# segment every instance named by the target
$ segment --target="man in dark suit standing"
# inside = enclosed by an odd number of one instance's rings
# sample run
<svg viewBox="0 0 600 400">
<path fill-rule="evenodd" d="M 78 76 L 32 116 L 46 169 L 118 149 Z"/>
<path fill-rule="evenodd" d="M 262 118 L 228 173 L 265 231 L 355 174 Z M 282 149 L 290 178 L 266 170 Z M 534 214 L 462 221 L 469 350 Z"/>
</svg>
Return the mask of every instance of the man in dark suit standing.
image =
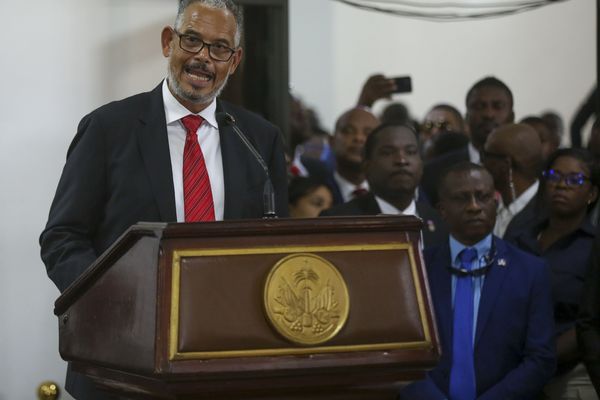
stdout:
<svg viewBox="0 0 600 400">
<path fill-rule="evenodd" d="M 370 192 L 321 213 L 330 216 L 393 214 L 416 215 L 424 220 L 423 236 L 424 247 L 439 243 L 447 237 L 447 232 L 437 213 L 428 203 L 415 200 L 415 194 L 421 178 L 423 165 L 419 152 L 419 146 L 416 133 L 412 127 L 402 124 L 389 123 L 381 125 L 370 134 L 366 141 L 364 149 L 364 159 L 362 167 L 370 188 Z"/>
<path fill-rule="evenodd" d="M 553 338 L 553 314 L 547 265 L 540 259 L 522 251 L 492 235 L 495 220 L 496 204 L 492 177 L 483 167 L 467 162 L 452 166 L 441 178 L 439 210 L 450 231 L 449 240 L 442 245 L 425 250 L 424 256 L 442 350 L 442 356 L 436 368 L 429 372 L 424 380 L 412 383 L 401 392 L 400 399 L 502 400 L 511 399 L 531 400 L 535 398 L 553 374 L 556 360 Z"/>
<path fill-rule="evenodd" d="M 242 29 L 242 11 L 231 0 L 181 0 L 174 27 L 164 27 L 161 37 L 163 55 L 168 58 L 168 78 L 151 92 L 139 94 L 101 107 L 83 118 L 68 152 L 67 160 L 50 210 L 48 222 L 40 238 L 41 254 L 49 276 L 62 292 L 79 276 L 131 225 L 139 221 L 191 222 L 246 218 L 259 218 L 263 216 L 263 187 L 267 178 L 264 170 L 221 115 L 229 113 L 265 161 L 274 187 L 277 214 L 287 216 L 286 172 L 281 136 L 278 129 L 258 116 L 217 99 L 229 76 L 234 73 L 242 58 L 242 50 L 239 46 Z M 83 376 L 68 372 L 66 388 L 75 398 L 88 400 L 112 398 L 97 392 Z"/>
<path fill-rule="evenodd" d="M 496 129 L 489 135 L 482 153 L 483 164 L 494 178 L 495 187 L 501 197 L 498 208 L 494 234 L 514 244 L 518 234 L 543 218 L 546 214 L 543 196 L 539 189 L 540 185 L 539 178 L 543 165 L 543 153 L 542 144 L 538 134 L 531 126 L 524 124 L 507 124 Z"/>
<path fill-rule="evenodd" d="M 308 174 L 326 183 L 331 190 L 333 195 L 334 204 L 341 204 L 368 191 L 368 185 L 362 169 L 362 159 L 364 144 L 372 130 L 379 124 L 379 120 L 370 110 L 363 107 L 355 107 L 344 112 L 336 121 L 334 133 L 330 141 L 335 160 L 335 168 L 331 171 L 324 162 L 308 157 L 302 157 L 301 161 Z"/>
<path fill-rule="evenodd" d="M 513 96 L 509 87 L 502 81 L 494 77 L 485 77 L 474 84 L 469 90 L 466 96 L 466 121 L 471 142 L 463 148 L 443 155 L 428 162 L 425 166 L 422 186 L 432 205 L 437 203 L 437 188 L 441 171 L 445 171 L 450 166 L 463 161 L 470 161 L 477 164 L 481 163 L 480 154 L 483 150 L 487 137 L 495 128 L 514 121 Z"/>
</svg>

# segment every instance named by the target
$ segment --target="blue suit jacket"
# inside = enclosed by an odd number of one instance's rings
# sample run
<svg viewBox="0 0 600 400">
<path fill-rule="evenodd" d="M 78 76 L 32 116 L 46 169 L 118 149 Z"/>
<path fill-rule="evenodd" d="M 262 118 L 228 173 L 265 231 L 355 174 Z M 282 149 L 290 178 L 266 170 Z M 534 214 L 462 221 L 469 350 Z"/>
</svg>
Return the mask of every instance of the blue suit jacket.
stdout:
<svg viewBox="0 0 600 400">
<path fill-rule="evenodd" d="M 474 350 L 477 398 L 487 400 L 534 399 L 554 373 L 556 361 L 555 355 L 554 330 L 548 268 L 543 260 L 522 251 L 494 236 L 497 254 L 493 264 L 486 275 L 482 291 L 475 335 Z M 436 368 L 429 372 L 425 380 L 412 383 L 400 393 L 400 399 L 441 399 L 448 398 L 450 370 L 452 358 L 452 322 L 451 274 L 448 268 L 451 262 L 449 244 L 426 249 L 424 256 L 442 349 L 442 356 Z"/>
</svg>

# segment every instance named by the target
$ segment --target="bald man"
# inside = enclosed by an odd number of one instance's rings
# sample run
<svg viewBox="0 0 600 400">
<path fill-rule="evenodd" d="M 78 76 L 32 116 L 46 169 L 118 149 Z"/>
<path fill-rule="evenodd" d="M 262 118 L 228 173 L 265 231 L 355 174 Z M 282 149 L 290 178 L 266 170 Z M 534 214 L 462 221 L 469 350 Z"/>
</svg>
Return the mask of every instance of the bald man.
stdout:
<svg viewBox="0 0 600 400">
<path fill-rule="evenodd" d="M 322 161 L 306 157 L 302 157 L 302 163 L 309 175 L 317 178 L 326 183 L 333 193 L 333 205 L 342 204 L 368 192 L 368 183 L 362 169 L 363 149 L 368 136 L 379 123 L 378 119 L 367 107 L 357 106 L 346 111 L 337 119 L 334 133 L 330 140 L 330 144 L 335 160 L 335 167 L 332 172 Z"/>
<path fill-rule="evenodd" d="M 541 168 L 543 159 L 542 144 L 538 134 L 531 126 L 524 124 L 508 124 L 497 128 L 487 137 L 482 154 L 483 163 L 493 176 L 496 189 L 501 196 L 497 212 L 497 218 L 493 234 L 504 238 L 510 223 L 518 216 L 517 222 L 512 224 L 511 233 L 538 217 L 541 206 L 541 201 L 537 195 L 539 184 L 538 178 Z"/>
<path fill-rule="evenodd" d="M 362 166 L 364 144 L 368 136 L 379 123 L 378 118 L 366 108 L 360 107 L 355 107 L 343 113 L 337 120 L 331 146 L 335 157 L 336 165 L 334 173 L 334 204 L 344 203 L 368 191 L 368 184 Z"/>
</svg>

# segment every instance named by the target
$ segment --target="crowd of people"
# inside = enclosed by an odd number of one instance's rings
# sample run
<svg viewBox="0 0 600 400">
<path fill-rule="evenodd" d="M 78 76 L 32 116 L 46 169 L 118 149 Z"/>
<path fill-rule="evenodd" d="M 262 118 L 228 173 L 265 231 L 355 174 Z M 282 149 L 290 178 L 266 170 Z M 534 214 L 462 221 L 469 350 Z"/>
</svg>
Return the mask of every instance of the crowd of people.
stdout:
<svg viewBox="0 0 600 400">
<path fill-rule="evenodd" d="M 394 81 L 379 74 L 367 79 L 356 104 L 340 116 L 330 137 L 324 135 L 313 110 L 305 110 L 312 117 L 297 147 L 290 149 L 290 210 L 305 209 L 304 213 L 292 212 L 291 217 L 394 214 L 419 216 L 423 221 L 422 242 L 444 352 L 440 364 L 423 381 L 414 383 L 402 392 L 400 398 L 446 399 L 504 398 L 551 399 L 597 399 L 598 375 L 600 318 L 598 225 L 600 204 L 600 127 L 598 121 L 592 127 L 586 148 L 562 147 L 565 126 L 555 112 L 527 116 L 515 122 L 513 94 L 507 84 L 495 77 L 481 78 L 467 92 L 465 117 L 453 106 L 443 102 L 433 105 L 419 124 L 401 103 L 393 103 L 377 116 L 372 110 L 373 102 L 394 92 Z M 466 304 L 475 310 L 469 325 L 474 333 L 467 367 L 462 360 L 465 343 L 457 342 L 457 320 L 464 321 L 457 307 L 462 275 L 446 273 L 448 263 L 461 270 L 460 252 L 465 246 L 478 250 L 467 277 L 477 300 Z M 492 317 L 485 317 L 487 296 L 500 296 Z M 515 266 L 506 278 L 499 279 L 493 269 L 498 264 Z M 455 377 L 458 369 L 470 371 L 466 376 Z M 488 363 L 503 364 L 491 372 Z M 479 323 L 486 318 L 485 333 Z M 319 134 L 310 136 L 311 125 Z M 486 341 L 478 341 L 478 335 L 485 335 Z M 495 338 L 494 326 L 502 334 Z M 460 392 L 467 386 L 470 393 Z"/>
<path fill-rule="evenodd" d="M 340 115 L 331 136 L 319 126 L 317 115 L 292 98 L 292 132 L 287 165 L 281 134 L 277 127 L 257 115 L 217 98 L 242 59 L 243 13 L 232 0 L 181 0 L 173 26 L 165 26 L 161 33 L 162 55 L 169 60 L 166 77 L 151 91 L 107 104 L 83 117 L 71 146 L 50 210 L 47 224 L 40 237 L 41 255 L 50 278 L 62 292 L 75 282 L 129 227 L 139 221 L 200 223 L 230 219 L 261 218 L 265 215 L 265 186 L 273 195 L 272 212 L 280 216 L 305 217 L 348 215 L 403 214 L 422 218 L 422 244 L 442 350 L 441 362 L 422 380 L 410 383 L 398 394 L 401 399 L 503 400 L 510 399 L 592 399 L 600 385 L 600 240 L 598 233 L 600 132 L 598 121 L 593 126 L 588 148 L 560 148 L 562 129 L 556 114 L 532 115 L 515 124 L 513 95 L 507 84 L 494 77 L 483 78 L 466 91 L 466 116 L 447 103 L 434 104 L 421 123 L 415 123 L 404 106 L 395 103 L 378 116 L 372 112 L 373 103 L 397 90 L 395 81 L 376 74 L 365 82 L 357 103 Z M 78 400 L 113 400 L 119 398 L 96 388 L 89 378 L 68 367 L 66 389 Z M 266 170 L 271 178 L 271 186 L 265 185 Z"/>
</svg>

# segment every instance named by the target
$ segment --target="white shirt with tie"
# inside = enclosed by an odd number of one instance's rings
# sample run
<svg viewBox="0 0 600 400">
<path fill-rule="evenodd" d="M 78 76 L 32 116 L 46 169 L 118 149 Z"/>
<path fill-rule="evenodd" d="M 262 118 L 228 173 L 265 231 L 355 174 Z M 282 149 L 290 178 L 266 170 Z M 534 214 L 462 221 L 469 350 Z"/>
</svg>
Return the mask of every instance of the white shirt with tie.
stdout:
<svg viewBox="0 0 600 400">
<path fill-rule="evenodd" d="M 177 100 L 170 91 L 165 78 L 163 82 L 162 90 L 167 126 L 167 132 L 174 188 L 177 222 L 185 222 L 183 184 L 183 155 L 187 133 L 181 122 L 181 118 L 192 113 Z M 198 140 L 204 159 L 210 181 L 215 213 L 215 220 L 223 220 L 224 212 L 224 176 L 219 131 L 215 115 L 216 111 L 216 99 L 211 104 L 198 114 L 204 120 L 197 132 Z"/>
</svg>

